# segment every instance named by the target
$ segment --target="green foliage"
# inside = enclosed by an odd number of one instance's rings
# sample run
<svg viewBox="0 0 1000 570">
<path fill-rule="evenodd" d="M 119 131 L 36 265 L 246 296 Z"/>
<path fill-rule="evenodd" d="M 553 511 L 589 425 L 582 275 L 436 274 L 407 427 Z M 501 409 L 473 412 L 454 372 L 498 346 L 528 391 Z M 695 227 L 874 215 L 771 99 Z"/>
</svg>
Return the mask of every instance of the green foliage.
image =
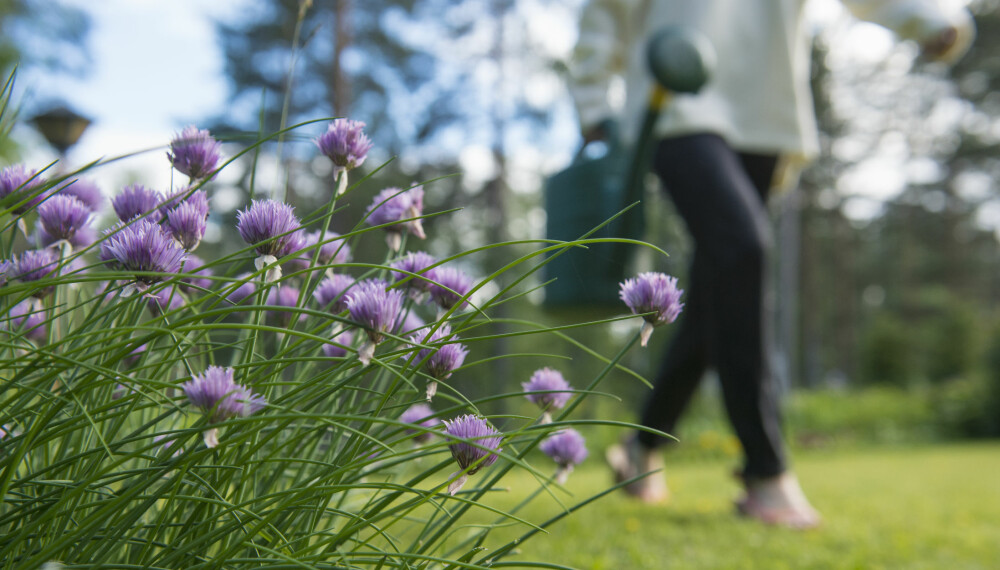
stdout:
<svg viewBox="0 0 1000 570">
<path fill-rule="evenodd" d="M 931 383 L 971 375 L 980 363 L 984 333 L 984 324 L 970 304 L 944 288 L 929 288 L 924 290 L 915 306 L 910 310 L 918 316 L 913 320 L 915 354 L 920 360 L 925 376 Z"/>
<path fill-rule="evenodd" d="M 994 322 L 987 337 L 984 361 L 980 370 L 973 374 L 953 379 L 944 383 L 936 390 L 935 407 L 939 422 L 949 435 L 960 437 L 993 437 L 1000 436 L 1000 323 Z"/>
<path fill-rule="evenodd" d="M 924 441 L 940 437 L 939 429 L 935 426 L 930 392 L 926 390 L 880 386 L 856 390 L 833 390 L 803 391 L 792 394 L 784 407 L 787 425 L 794 443 L 802 447 L 821 447 L 833 445 L 866 445 Z"/>
<path fill-rule="evenodd" d="M 889 314 L 879 314 L 872 321 L 864 332 L 862 338 L 859 376 L 865 384 L 884 384 L 896 386 L 906 386 L 912 381 L 914 372 L 912 337 L 906 324 Z"/>
<path fill-rule="evenodd" d="M 987 437 L 1000 435 L 1000 408 L 997 404 L 996 387 L 982 374 L 966 378 L 956 378 L 942 384 L 935 389 L 934 407 L 937 423 L 945 434 L 954 437 Z"/>
<path fill-rule="evenodd" d="M 926 382 L 937 383 L 974 374 L 983 366 L 983 353 L 986 324 L 983 317 L 975 311 L 972 304 L 941 287 L 926 287 L 907 297 L 901 306 L 888 308 L 874 316 L 863 331 L 861 337 L 859 376 L 865 384 L 884 384 L 896 386 L 907 386 Z"/>
</svg>

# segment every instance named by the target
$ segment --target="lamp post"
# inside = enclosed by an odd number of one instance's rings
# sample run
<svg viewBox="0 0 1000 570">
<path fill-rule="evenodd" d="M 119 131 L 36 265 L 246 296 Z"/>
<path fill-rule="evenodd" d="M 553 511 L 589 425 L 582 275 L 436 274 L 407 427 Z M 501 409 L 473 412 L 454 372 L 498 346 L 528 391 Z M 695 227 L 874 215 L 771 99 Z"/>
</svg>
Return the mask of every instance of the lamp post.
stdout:
<svg viewBox="0 0 1000 570">
<path fill-rule="evenodd" d="M 90 119 L 79 114 L 64 106 L 59 106 L 33 117 L 30 121 L 51 145 L 59 152 L 60 158 L 64 158 L 69 149 L 77 142 L 91 123 Z"/>
</svg>

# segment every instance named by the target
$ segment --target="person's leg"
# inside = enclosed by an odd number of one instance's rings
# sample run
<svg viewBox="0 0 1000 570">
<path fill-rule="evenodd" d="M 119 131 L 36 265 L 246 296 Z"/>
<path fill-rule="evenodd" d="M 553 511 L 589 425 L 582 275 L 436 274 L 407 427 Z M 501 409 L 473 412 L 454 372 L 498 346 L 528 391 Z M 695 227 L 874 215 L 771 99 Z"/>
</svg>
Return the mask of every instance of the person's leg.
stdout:
<svg viewBox="0 0 1000 570">
<path fill-rule="evenodd" d="M 757 477 L 768 477 L 784 471 L 785 464 L 776 403 L 771 390 L 764 330 L 764 284 L 767 253 L 770 247 L 770 222 L 762 196 L 768 184 L 756 184 L 768 168 L 768 162 L 754 162 L 752 179 L 739 156 L 721 138 L 713 135 L 692 135 L 663 140 L 657 148 L 654 165 L 696 244 L 685 316 L 662 365 L 653 394 L 646 404 L 642 419 L 643 425 L 669 432 L 675 425 L 709 363 L 718 368 L 726 409 L 747 456 L 746 474 Z M 641 435 L 639 440 L 648 445 L 658 443 L 657 439 Z M 773 171 L 773 157 L 769 163 Z"/>
<path fill-rule="evenodd" d="M 768 478 L 743 477 L 747 493 L 744 498 L 736 503 L 740 513 L 767 523 L 802 529 L 814 527 L 820 523 L 820 516 L 812 507 L 801 488 L 795 475 L 788 469 L 776 476 Z M 741 162 L 763 203 L 767 200 L 776 164 L 775 156 L 743 153 L 739 155 Z M 775 391 L 772 384 L 764 391 L 773 402 L 766 407 L 776 410 L 772 417 L 776 430 L 780 420 Z M 771 301 L 770 288 L 765 286 L 764 313 L 765 319 L 769 318 Z M 769 327 L 764 326 L 765 349 L 770 346 Z"/>
<path fill-rule="evenodd" d="M 678 323 L 678 327 L 672 338 L 654 381 L 653 391 L 645 401 L 639 424 L 667 433 L 674 433 L 676 425 L 692 397 L 709 364 L 705 324 L 709 310 L 704 305 L 705 289 L 711 285 L 701 276 L 705 271 L 696 251 L 689 271 L 684 298 L 684 309 Z M 647 449 L 655 449 L 667 442 L 662 437 L 646 431 L 639 431 L 636 438 L 640 445 Z"/>
</svg>

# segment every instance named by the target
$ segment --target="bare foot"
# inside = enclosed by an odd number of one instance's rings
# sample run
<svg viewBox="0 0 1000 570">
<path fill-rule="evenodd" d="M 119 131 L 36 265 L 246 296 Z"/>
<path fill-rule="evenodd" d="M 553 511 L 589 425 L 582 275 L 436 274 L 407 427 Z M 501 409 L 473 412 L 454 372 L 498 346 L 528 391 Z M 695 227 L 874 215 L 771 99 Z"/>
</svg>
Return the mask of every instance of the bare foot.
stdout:
<svg viewBox="0 0 1000 570">
<path fill-rule="evenodd" d="M 770 524 L 795 529 L 808 529 L 817 527 L 821 520 L 819 513 L 812 507 L 803 492 L 794 474 L 786 472 L 774 478 L 745 481 L 746 489 L 746 497 L 736 503 L 739 514 Z"/>
<path fill-rule="evenodd" d="M 626 493 L 646 503 L 654 504 L 666 502 L 670 496 L 663 471 L 664 465 L 660 451 L 644 449 L 634 438 L 630 438 L 610 447 L 606 451 L 605 456 L 614 473 L 616 484 L 645 473 L 655 472 L 629 484 L 624 487 Z"/>
</svg>

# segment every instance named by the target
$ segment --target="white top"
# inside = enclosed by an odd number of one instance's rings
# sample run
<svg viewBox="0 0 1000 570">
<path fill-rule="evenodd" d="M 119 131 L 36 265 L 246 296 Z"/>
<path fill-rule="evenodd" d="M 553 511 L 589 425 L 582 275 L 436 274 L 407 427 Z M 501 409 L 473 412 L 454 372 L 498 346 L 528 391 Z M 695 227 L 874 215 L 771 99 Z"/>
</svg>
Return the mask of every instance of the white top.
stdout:
<svg viewBox="0 0 1000 570">
<path fill-rule="evenodd" d="M 676 95 L 658 120 L 655 133 L 659 136 L 712 132 L 721 136 L 739 151 L 784 153 L 807 159 L 818 153 L 818 136 L 809 84 L 810 36 L 802 17 L 805 0 L 590 0 L 582 13 L 579 38 L 570 67 L 571 89 L 584 130 L 609 117 L 622 116 L 623 133 L 627 140 L 634 136 L 653 82 L 645 61 L 645 41 L 653 32 L 667 25 L 680 25 L 702 32 L 712 43 L 717 55 L 716 67 L 707 85 L 696 95 Z M 899 37 L 925 43 L 951 27 L 958 29 L 958 40 L 941 59 L 955 60 L 966 51 L 974 35 L 973 21 L 965 8 L 942 0 L 841 0 L 857 18 L 880 24 L 895 32 Z M 609 102 L 609 87 L 614 76 L 625 78 L 626 96 L 624 109 L 616 111 Z"/>
</svg>

